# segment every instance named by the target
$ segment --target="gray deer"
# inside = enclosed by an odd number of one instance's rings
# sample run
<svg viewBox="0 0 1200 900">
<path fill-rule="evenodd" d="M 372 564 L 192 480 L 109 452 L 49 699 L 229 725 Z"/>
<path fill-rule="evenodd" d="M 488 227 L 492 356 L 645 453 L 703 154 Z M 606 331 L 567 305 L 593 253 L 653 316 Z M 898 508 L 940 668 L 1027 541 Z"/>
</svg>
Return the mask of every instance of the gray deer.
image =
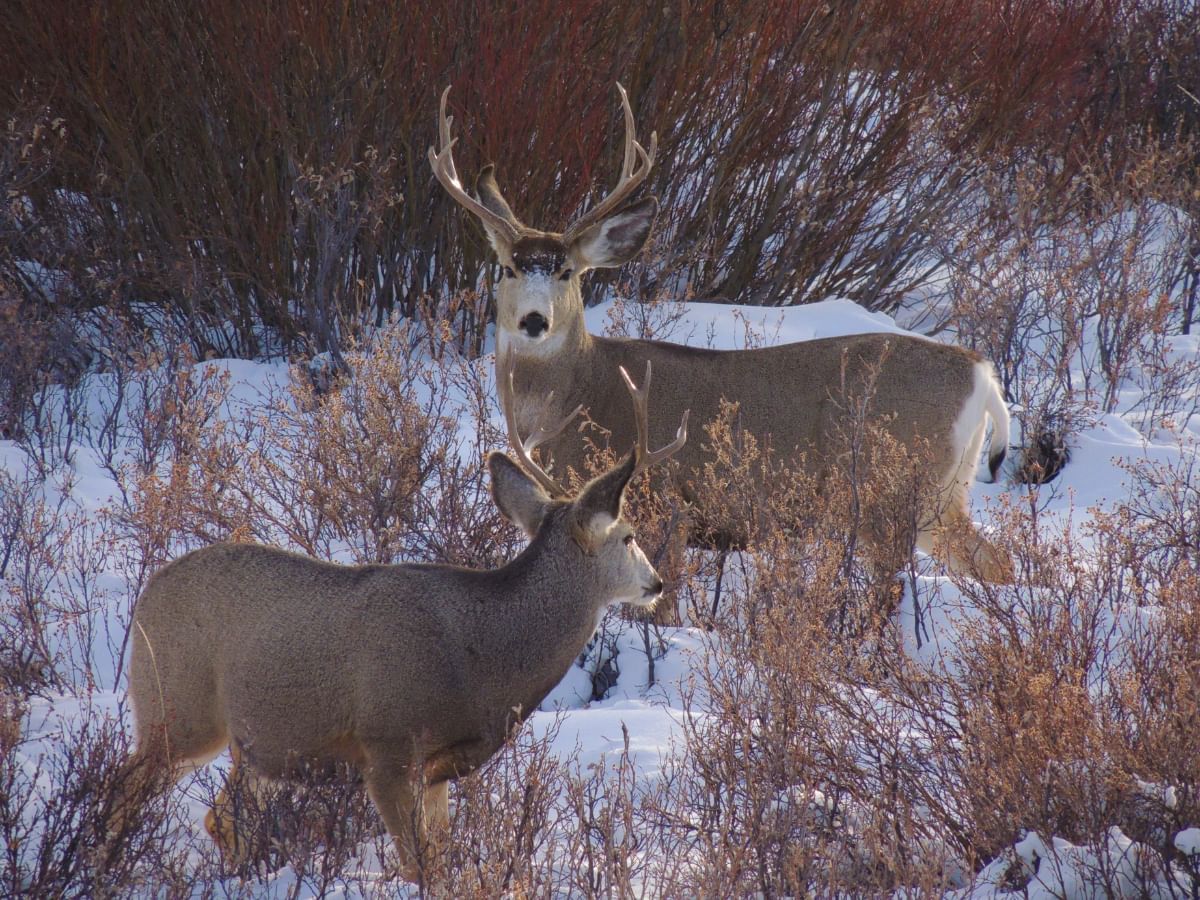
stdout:
<svg viewBox="0 0 1200 900">
<path fill-rule="evenodd" d="M 236 862 L 246 859 L 248 843 L 238 831 L 231 792 L 239 783 L 252 792 L 266 779 L 286 778 L 343 761 L 358 769 L 399 853 L 401 874 L 413 880 L 428 825 L 446 826 L 448 782 L 483 764 L 563 677 L 591 636 L 604 608 L 617 602 L 652 608 L 664 586 L 622 516 L 622 494 L 633 475 L 677 452 L 686 442 L 686 416 L 672 443 L 652 453 L 648 449 L 648 369 L 641 389 L 624 377 L 634 405 L 638 441 L 629 456 L 570 497 L 529 455 L 536 443 L 553 438 L 571 419 L 537 415 L 525 440 L 509 419 L 509 438 L 519 463 L 496 451 L 487 458 L 494 500 L 503 514 L 526 532 L 531 542 L 512 562 L 492 571 L 431 564 L 342 566 L 259 545 L 218 544 L 189 553 L 157 571 L 135 606 L 129 688 L 138 744 L 124 768 L 125 799 L 118 802 L 109 830 L 115 842 L 141 800 L 164 790 L 232 745 L 233 768 L 205 823 L 224 855 Z M 512 388 L 511 371 L 500 381 L 501 394 Z"/>
<path fill-rule="evenodd" d="M 968 496 L 990 416 L 993 426 L 988 461 L 993 481 L 1006 453 L 1010 419 L 992 365 L 972 351 L 912 336 L 879 333 L 822 339 L 757 349 L 716 351 L 652 340 L 610 339 L 586 332 L 580 279 L 589 269 L 621 266 L 645 245 L 658 208 L 654 196 L 620 206 L 650 173 L 658 143 L 653 134 L 648 152 L 636 139 L 632 111 L 625 91 L 618 85 L 625 121 L 624 161 L 617 188 L 560 233 L 535 229 L 520 222 L 500 192 L 490 164 L 479 173 L 474 197 L 465 190 L 455 169 L 446 87 L 439 106 L 439 147 L 428 150 L 434 174 L 451 196 L 481 221 L 502 269 L 497 294 L 497 350 L 516 354 L 515 383 L 506 411 L 527 428 L 549 389 L 556 389 L 557 413 L 581 405 L 618 448 L 631 438 L 620 408 L 618 370 L 650 363 L 672 390 L 658 399 L 669 421 L 689 406 L 696 420 L 705 424 L 717 418 L 723 399 L 736 402 L 739 425 L 788 459 L 798 454 L 811 474 L 826 478 L 830 470 L 827 451 L 840 424 L 846 374 L 877 368 L 871 411 L 903 447 L 929 453 L 929 472 L 936 483 L 928 508 L 919 510 L 914 546 L 939 557 L 949 569 L 999 583 L 1013 579 L 1010 557 L 977 533 L 968 513 Z M 713 544 L 712 534 L 726 544 L 743 541 L 730 523 L 706 521 L 697 487 L 711 453 L 694 440 L 678 458 L 677 488 L 693 507 L 690 541 Z M 546 442 L 554 468 L 584 471 L 585 446 L 564 436 Z"/>
</svg>

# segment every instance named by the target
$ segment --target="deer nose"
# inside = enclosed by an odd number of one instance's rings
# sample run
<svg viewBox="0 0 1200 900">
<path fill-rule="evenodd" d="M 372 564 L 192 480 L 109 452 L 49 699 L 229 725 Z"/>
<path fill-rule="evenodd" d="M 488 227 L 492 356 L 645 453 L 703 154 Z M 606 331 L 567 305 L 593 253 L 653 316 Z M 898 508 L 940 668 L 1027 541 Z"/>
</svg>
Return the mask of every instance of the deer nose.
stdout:
<svg viewBox="0 0 1200 900">
<path fill-rule="evenodd" d="M 657 596 L 662 593 L 664 585 L 661 578 L 656 578 L 652 584 L 647 590 L 647 596 Z"/>
<path fill-rule="evenodd" d="M 530 338 L 536 338 L 544 331 L 548 330 L 549 326 L 548 320 L 541 314 L 537 312 L 532 312 L 521 319 L 517 326 L 526 333 Z"/>
</svg>

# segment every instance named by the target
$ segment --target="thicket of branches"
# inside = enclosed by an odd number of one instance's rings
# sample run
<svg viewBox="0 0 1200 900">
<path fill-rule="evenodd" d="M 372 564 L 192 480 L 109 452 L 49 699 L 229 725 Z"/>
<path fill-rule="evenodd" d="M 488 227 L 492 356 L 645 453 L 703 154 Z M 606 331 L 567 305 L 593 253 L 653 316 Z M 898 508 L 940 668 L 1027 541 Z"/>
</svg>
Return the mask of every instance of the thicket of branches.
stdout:
<svg viewBox="0 0 1200 900">
<path fill-rule="evenodd" d="M 482 286 L 485 302 L 457 306 L 466 341 L 477 345 L 487 316 L 488 255 L 478 226 L 451 203 L 429 174 L 424 153 L 434 139 L 436 96 L 450 83 L 461 172 L 493 160 L 514 206 L 530 223 L 558 229 L 614 178 L 621 139 L 613 82 L 628 87 L 643 136 L 656 129 L 661 149 L 650 187 L 664 202 L 653 262 L 630 275 L 639 290 L 666 289 L 743 303 L 793 304 L 840 294 L 886 309 L 937 265 L 930 240 L 977 187 L 980 173 L 1042 159 L 1047 183 L 1065 185 L 1100 152 L 1118 161 L 1131 142 L 1174 140 L 1195 130 L 1196 114 L 1186 91 L 1200 58 L 1188 21 L 1162 0 L 978 2 L 974 0 L 660 4 L 618 3 L 484 5 L 438 0 L 414 16 L 382 1 L 332 5 L 280 2 L 265 10 L 236 3 L 118 2 L 86 5 L 13 0 L 0 23 L 0 179 L 7 194 L 0 228 L 0 295 L 8 316 L 49 329 L 47 348 L 69 342 L 63 313 L 115 308 L 141 328 L 182 321 L 198 356 L 339 350 L 358 328 L 393 312 L 406 316 Z"/>
<path fill-rule="evenodd" d="M 1200 817 L 1200 753 L 1193 738 L 1199 713 L 1200 475 L 1195 458 L 1133 465 L 1127 498 L 1094 515 L 1088 529 L 1038 530 L 1039 499 L 996 511 L 997 539 L 1016 561 L 1016 585 L 908 578 L 905 598 L 892 572 L 906 564 L 905 523 L 929 485 L 920 451 L 890 441 L 871 410 L 869 380 L 848 389 L 846 422 L 832 448 L 840 473 L 822 488 L 735 426 L 736 409 L 692 435 L 713 448 L 703 501 L 743 520 L 753 547 L 727 556 L 691 550 L 675 572 L 677 612 L 694 626 L 679 743 L 652 778 L 622 748 L 588 767 L 563 749 L 545 715 L 455 788 L 450 836 L 422 857 L 421 896 L 850 896 L 1000 883 L 1016 889 L 1071 862 L 1067 856 L 1018 860 L 1011 848 L 1032 832 L 1098 848 L 1136 840 L 1126 857 L 1085 857 L 1080 877 L 1117 894 L 1191 895 L 1200 866 L 1175 840 Z M 237 872 L 223 863 L 178 792 L 153 804 L 130 829 L 119 865 L 100 864 L 128 744 L 127 711 L 114 705 L 133 602 L 154 569 L 184 550 L 220 539 L 265 541 L 323 558 L 365 562 L 436 560 L 483 566 L 510 559 L 521 541 L 491 503 L 478 461 L 494 445 L 485 362 L 429 353 L 430 331 L 408 323 L 383 330 L 371 348 L 346 351 L 355 375 L 318 393 L 301 367 L 246 405 L 223 368 L 176 356 L 121 355 L 90 403 L 101 414 L 67 436 L 59 419 L 47 418 L 44 456 L 31 456 L 26 477 L 0 472 L 0 883 L 13 895 L 257 893 L 286 866 L 298 892 L 393 895 L 399 883 L 384 873 L 390 840 L 353 777 L 313 786 L 286 785 L 239 808 L 261 852 Z M 627 686 L 653 679 L 668 632 L 651 622 L 628 623 L 615 610 L 588 659 L 600 695 L 611 684 L 610 643 L 622 639 L 621 676 Z M 673 497 L 648 494 L 645 481 L 635 487 L 638 540 L 657 559 L 671 531 Z M 100 509 L 86 508 L 63 480 L 83 446 L 112 479 L 113 495 Z M 895 542 L 860 543 L 864 516 L 895 523 Z M 223 782 L 213 769 L 191 781 L 186 796 L 210 803 Z M 459 447 L 457 421 L 466 417 L 477 444 Z"/>
<path fill-rule="evenodd" d="M 279 793 L 259 813 L 265 856 L 231 874 L 177 804 L 158 804 L 136 828 L 120 868 L 96 865 L 127 739 L 120 709 L 89 706 L 119 679 L 131 605 L 152 571 L 179 551 L 220 539 L 268 541 L 324 558 L 493 565 L 515 553 L 519 537 L 499 519 L 477 463 L 497 441 L 487 422 L 491 394 L 475 356 L 491 313 L 489 255 L 478 225 L 447 198 L 426 170 L 439 91 L 451 83 L 461 172 L 493 160 L 520 216 L 557 229 L 611 183 L 621 143 L 613 81 L 629 88 L 642 136 L 656 129 L 661 149 L 650 187 L 664 203 L 650 254 L 618 276 L 617 295 L 789 305 L 841 294 L 884 310 L 918 287 L 938 327 L 993 359 L 1029 444 L 1049 443 L 1026 463 L 1042 472 L 1088 415 L 1118 409 L 1147 436 L 1175 431 L 1196 412 L 1197 362 L 1170 343 L 1196 324 L 1200 273 L 1200 37 L 1185 5 L 1167 0 L 973 0 L 659 4 L 475 4 L 437 0 L 404 17 L 392 4 L 194 4 L 132 0 L 86 5 L 11 0 L 0 23 L 0 438 L 15 438 L 27 470 L 0 474 L 0 883 L 8 893 L 205 893 L 288 866 L 305 890 L 394 890 L 365 860 L 388 841 L 353 782 Z M 846 428 L 874 475 L 822 493 L 723 423 L 696 423 L 693 436 L 715 447 L 711 500 L 753 520 L 754 549 L 728 559 L 692 551 L 678 564 L 678 613 L 702 629 L 680 753 L 656 781 L 641 779 L 627 752 L 582 769 L 528 729 L 455 792 L 454 842 L 422 861 L 429 896 L 873 893 L 985 882 L 1018 889 L 1062 860 L 1012 850 L 1028 830 L 1102 848 L 1136 843 L 1127 860 L 1095 856 L 1093 880 L 1111 892 L 1193 895 L 1200 864 L 1173 841 L 1200 813 L 1198 636 L 1200 475 L 1194 463 L 1133 465 L 1128 498 L 1094 516 L 1088 533 L 1037 539 L 1038 502 L 997 514 L 1020 573 L 1016 586 L 926 586 L 911 603 L 911 630 L 898 627 L 895 559 L 863 560 L 855 516 L 863 499 L 899 524 L 913 511 L 920 463 L 888 445 L 865 416 Z M 329 381 L 302 367 L 254 406 L 242 405 L 213 356 L 308 356 L 341 355 L 350 376 Z M 941 590 L 976 612 L 932 663 L 922 644 Z M 616 304 L 614 326 L 668 339 L 677 305 Z M 671 530 L 672 498 L 642 496 L 638 527 L 643 546 L 662 559 Z M 71 492 L 80 447 L 115 485 L 103 509 L 85 508 Z M 614 617 L 588 658 L 598 695 L 613 681 Z M 649 676 L 665 647 L 659 625 L 637 625 Z M 771 496 L 741 492 L 754 466 L 770 467 Z M 458 417 L 470 417 L 476 444 L 460 446 Z M 49 698 L 80 713 L 47 721 Z M 220 778 L 209 773 L 193 787 L 215 795 Z"/>
</svg>

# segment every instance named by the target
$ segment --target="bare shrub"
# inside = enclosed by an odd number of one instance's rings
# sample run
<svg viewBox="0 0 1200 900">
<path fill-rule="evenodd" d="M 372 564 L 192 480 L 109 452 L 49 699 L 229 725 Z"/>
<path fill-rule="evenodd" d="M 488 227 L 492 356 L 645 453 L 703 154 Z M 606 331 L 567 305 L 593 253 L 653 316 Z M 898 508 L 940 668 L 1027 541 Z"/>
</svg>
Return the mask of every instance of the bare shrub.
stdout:
<svg viewBox="0 0 1200 900">
<path fill-rule="evenodd" d="M 672 340 L 686 344 L 688 335 L 676 334 L 688 310 L 683 302 L 691 297 L 675 298 L 660 293 L 648 299 L 641 299 L 618 294 L 608 309 L 604 335 L 641 339 Z"/>
<path fill-rule="evenodd" d="M 1174 190 L 1162 197 L 1186 215 L 1184 222 L 1186 252 L 1175 259 L 1179 301 L 1172 310 L 1180 332 L 1188 335 L 1195 326 L 1200 296 L 1200 163 L 1200 106 L 1194 86 L 1200 78 L 1200 46 L 1197 42 L 1190 9 L 1171 0 L 1126 0 L 1114 6 L 1113 26 L 1108 39 L 1097 50 L 1097 65 L 1108 71 L 1108 89 L 1096 95 L 1083 112 L 1078 127 L 1081 139 L 1078 145 L 1085 157 L 1096 149 L 1118 172 L 1152 146 L 1175 160 L 1171 177 Z"/>
<path fill-rule="evenodd" d="M 97 392 L 100 420 L 94 438 L 99 463 L 112 477 L 118 493 L 96 517 L 91 560 L 85 547 L 73 557 L 76 572 L 82 575 L 94 570 L 99 552 L 109 557 L 103 568 L 115 570 L 125 580 L 125 595 L 119 600 L 108 599 L 109 614 L 103 621 L 103 631 L 88 636 L 93 639 L 103 636 L 111 649 L 115 647 L 115 680 L 122 674 L 133 604 L 151 575 L 178 553 L 196 546 L 190 513 L 194 484 L 191 472 L 203 446 L 224 428 L 222 414 L 229 399 L 230 379 L 227 371 L 205 364 L 194 364 L 188 347 L 168 344 L 166 349 L 113 355 L 111 368 Z M 77 603 L 89 596 L 86 578 L 76 578 Z"/>
<path fill-rule="evenodd" d="M 869 690 L 854 691 L 870 670 L 856 638 L 839 637 L 831 628 L 848 604 L 841 559 L 845 546 L 814 545 L 801 555 L 789 535 L 780 542 L 756 545 L 752 570 L 745 586 L 728 590 L 727 625 L 708 633 L 683 722 L 687 745 L 661 815 L 680 831 L 688 850 L 682 860 L 685 884 L 705 886 L 715 896 L 766 895 L 885 890 L 904 885 L 936 886 L 939 877 L 933 863 L 917 851 L 918 805 L 911 793 L 911 773 L 899 727 L 881 736 L 869 730 L 858 704 L 868 705 Z"/>
<path fill-rule="evenodd" d="M 1022 575 L 1015 586 L 1001 587 L 962 580 L 955 585 L 970 612 L 956 622 L 954 636 L 928 667 L 905 665 L 885 688 L 889 702 L 922 715 L 913 720 L 914 765 L 931 784 L 925 814 L 963 861 L 1000 859 L 1030 831 L 1098 849 L 1089 879 L 1119 893 L 1125 873 L 1109 868 L 1108 848 L 1114 826 L 1143 845 L 1133 866 L 1145 883 L 1169 877 L 1168 866 L 1179 857 L 1173 837 L 1198 815 L 1194 796 L 1200 769 L 1179 730 L 1189 728 L 1197 704 L 1194 647 L 1185 648 L 1195 615 L 1195 574 L 1186 561 L 1150 594 L 1139 589 L 1138 560 L 1152 542 L 1116 524 L 1129 517 L 1102 518 L 1098 533 L 1084 540 L 1068 526 L 1051 534 L 1039 527 L 1036 501 L 1023 509 L 1012 507 L 1003 513 L 1005 542 Z M 1138 496 L 1154 495 L 1154 487 L 1144 483 Z M 1177 498 L 1191 490 L 1171 483 Z"/>
<path fill-rule="evenodd" d="M 581 771 L 576 753 L 555 749 L 564 720 L 557 718 L 536 733 L 527 723 L 486 765 L 456 783 L 447 843 L 430 848 L 422 864 L 421 891 L 429 895 L 480 898 L 511 895 L 537 897 L 578 896 L 583 897 L 664 896 L 675 884 L 692 893 L 697 885 L 675 880 L 678 864 L 676 832 L 659 818 L 660 787 L 644 783 L 630 757 L 628 731 L 620 750 Z"/>
<path fill-rule="evenodd" d="M 4 639 L 0 646 L 0 688 L 20 699 L 50 688 L 63 688 L 70 684 L 70 659 L 64 659 L 62 633 L 68 625 L 66 611 L 54 596 L 56 579 L 62 575 L 74 533 L 81 527 L 81 513 L 69 502 L 69 483 L 57 492 L 33 476 L 17 479 L 0 469 L 0 634 Z"/>
<path fill-rule="evenodd" d="M 675 833 L 679 882 L 714 896 L 781 895 L 939 886 L 945 880 L 938 857 L 924 845 L 929 833 L 914 789 L 903 717 L 874 711 L 873 700 L 897 664 L 892 619 L 899 598 L 896 571 L 909 568 L 921 490 L 928 490 L 918 456 L 896 445 L 870 411 L 871 375 L 847 376 L 842 431 L 832 436 L 830 477 L 820 482 L 778 461 L 771 450 L 737 428 L 735 405 L 706 430 L 713 456 L 697 508 L 743 524 L 749 539 L 725 564 L 735 566 L 719 607 L 705 603 L 691 615 L 707 624 L 702 657 L 693 667 L 695 686 L 684 689 L 686 752 L 676 762 L 656 811 Z"/>
<path fill-rule="evenodd" d="M 479 898 L 513 895 L 536 897 L 557 896 L 567 868 L 574 862 L 565 857 L 562 833 L 563 793 L 569 768 L 567 760 L 559 759 L 552 749 L 559 727 L 555 723 L 538 736 L 527 723 L 479 770 L 457 781 L 450 824 L 439 848 L 430 848 L 422 857 L 420 886 L 432 895 Z"/>
<path fill-rule="evenodd" d="M 358 773 L 343 764 L 322 772 L 300 769 L 292 780 L 274 781 L 258 778 L 232 780 L 224 776 L 206 776 L 200 786 L 211 809 L 222 791 L 227 793 L 222 810 L 236 819 L 239 848 L 246 858 L 236 865 L 218 853 L 211 843 L 208 848 L 212 865 L 223 874 L 261 883 L 286 870 L 295 890 L 305 889 L 318 897 L 336 890 L 357 889 L 366 894 L 379 885 L 378 872 L 362 858 L 372 852 L 380 859 L 391 842 L 364 790 Z"/>
<path fill-rule="evenodd" d="M 109 347 L 109 365 L 96 379 L 99 414 L 92 433 L 101 461 L 121 492 L 123 505 L 131 504 L 130 495 L 140 480 L 159 475 L 167 467 L 185 462 L 195 453 L 206 430 L 219 427 L 218 416 L 227 403 L 230 386 L 229 374 L 217 367 L 198 363 L 187 344 L 173 341 L 170 334 L 161 334 L 153 341 L 126 332 L 120 319 L 111 324 L 117 330 Z"/>
<path fill-rule="evenodd" d="M 90 354 L 77 334 L 74 324 L 65 316 L 55 317 L 26 303 L 0 277 L 0 353 L 6 361 L 0 372 L 0 439 L 15 440 L 44 477 L 61 464 L 72 462 L 75 451 L 82 442 L 87 426 L 82 378 L 90 361 Z"/>
<path fill-rule="evenodd" d="M 424 339 L 417 325 L 400 325 L 380 331 L 371 346 L 346 354 L 351 374 L 323 395 L 295 371 L 286 385 L 271 384 L 264 404 L 205 434 L 192 460 L 189 528 L 206 542 L 218 539 L 256 540 L 293 547 L 315 556 L 361 562 L 389 562 L 424 559 L 479 566 L 496 563 L 510 548 L 510 532 L 491 502 L 480 465 L 463 460 L 483 458 L 496 437 L 488 422 L 491 401 L 474 363 L 452 354 L 430 361 L 424 354 Z M 464 452 L 459 427 L 462 416 L 470 416 L 476 424 L 472 453 Z"/>
<path fill-rule="evenodd" d="M 487 113 L 465 130 L 464 173 L 496 161 L 521 214 L 552 229 L 599 191 L 619 153 L 610 85 L 619 79 L 630 88 L 640 120 L 660 134 L 662 151 L 652 187 L 664 201 L 661 262 L 631 275 L 638 294 L 692 285 L 698 295 L 775 305 L 847 294 L 874 308 L 886 307 L 930 272 L 923 254 L 932 228 L 968 196 L 977 158 L 1057 148 L 1099 74 L 1086 66 L 1112 27 L 1107 10 L 1080 3 L 883 2 L 879 0 L 744 4 L 736 12 L 713 0 L 679 13 L 669 6 L 588 3 L 564 18 L 549 0 L 486 10 L 449 0 L 398 28 L 391 3 L 361 3 L 354 11 L 294 5 L 262 17 L 229 0 L 204 6 L 127 0 L 82 18 L 70 4 L 20 1 L 0 26 L 0 110 L 6 119 L 28 109 L 55 123 L 60 145 L 34 178 L 14 183 L 24 213 L 3 274 L 29 259 L 64 274 L 60 302 L 75 312 L 116 304 L 140 325 L 183 327 L 196 356 L 329 352 L 336 358 L 357 330 L 394 314 L 418 318 L 430 298 L 490 285 L 485 242 L 477 230 L 468 231 L 426 169 L 437 89 L 453 81 L 453 104 Z M 478 351 L 486 321 L 464 309 L 457 324 Z M 529 103 L 506 86 L 519 81 L 539 86 L 538 103 Z M 40 296 L 38 287 L 16 280 L 17 290 Z M 562 140 L 564 120 L 579 140 Z"/>
<path fill-rule="evenodd" d="M 20 754 L 24 740 L 18 736 L 29 724 L 30 708 L 17 708 L 18 729 L 0 731 L 0 839 L 3 843 L 0 883 L 7 896 L 62 896 L 131 894 L 141 891 L 187 891 L 192 883 L 183 863 L 189 847 L 170 832 L 178 826 L 168 818 L 165 803 L 147 803 L 143 816 L 115 836 L 106 830 L 122 786 L 116 773 L 128 750 L 128 741 L 119 723 L 102 713 L 89 710 L 86 701 L 80 705 L 84 715 L 75 722 L 64 722 L 29 766 Z M 113 839 L 120 841 L 120 852 L 110 852 Z"/>
<path fill-rule="evenodd" d="M 862 555 L 860 509 L 883 510 L 899 525 L 912 510 L 915 460 L 897 460 L 861 425 L 858 465 L 852 443 L 840 445 L 846 462 L 835 483 L 816 485 L 769 465 L 770 454 L 736 431 L 736 408 L 707 432 L 730 477 L 715 469 L 704 478 L 709 497 L 754 526 L 755 541 L 732 555 L 719 613 L 702 600 L 692 615 L 709 624 L 685 699 L 686 752 L 675 761 L 656 810 L 672 836 L 673 883 L 723 896 L 945 889 L 970 885 L 984 862 L 1018 857 L 1013 848 L 1028 832 L 1064 838 L 1082 848 L 1045 863 L 1069 871 L 1078 862 L 1090 883 L 1118 892 L 1136 884 L 1157 891 L 1191 865 L 1173 841 L 1200 813 L 1194 805 L 1200 772 L 1183 731 L 1192 726 L 1196 707 L 1194 623 L 1196 588 L 1193 465 L 1137 465 L 1132 497 L 1083 536 L 1068 525 L 1049 533 L 1036 501 L 997 510 L 999 542 L 1015 561 L 1017 584 L 1003 587 L 958 577 L 953 585 L 909 578 L 904 598 L 880 593 L 876 579 L 845 561 Z M 896 632 L 895 603 L 904 599 L 918 633 Z M 712 590 L 711 574 L 694 575 L 697 596 Z M 769 473 L 770 493 L 743 490 Z"/>
<path fill-rule="evenodd" d="M 13 251 L 19 246 L 21 237 L 39 227 L 26 196 L 54 165 L 55 154 L 66 134 L 63 121 L 27 102 L 10 111 L 0 136 L 0 188 L 5 196 L 0 211 L 0 355 L 6 362 L 0 369 L 0 439 L 25 439 L 32 428 L 42 440 L 47 437 L 37 426 L 48 418 L 44 399 L 39 407 L 36 399 L 48 384 L 77 378 L 71 353 L 53 353 L 67 348 L 53 346 L 55 331 L 64 332 L 69 324 L 54 318 L 52 303 L 56 273 L 46 270 L 41 259 L 17 259 Z M 26 445 L 36 452 L 51 452 L 60 445 L 54 440 L 43 448 L 39 439 Z M 65 412 L 76 413 L 76 407 L 68 403 Z"/>
<path fill-rule="evenodd" d="M 1173 583 L 1183 583 L 1189 574 L 1200 571 L 1200 462 L 1194 454 L 1183 453 L 1175 462 L 1163 463 L 1145 459 L 1123 464 L 1132 482 L 1129 496 L 1109 511 L 1097 511 L 1093 516 L 1099 537 L 1110 550 L 1109 558 L 1127 580 L 1120 588 L 1137 602 L 1151 604 L 1161 591 L 1168 590 Z"/>
<path fill-rule="evenodd" d="M 705 427 L 713 460 L 705 468 L 703 493 L 691 506 L 702 523 L 721 523 L 730 535 L 712 534 L 719 547 L 748 547 L 778 539 L 776 532 L 794 529 L 798 540 L 843 547 L 841 569 L 846 597 L 856 596 L 860 588 L 876 594 L 869 610 L 850 603 L 837 614 L 836 629 L 863 635 L 889 614 L 895 599 L 894 576 L 909 567 L 918 530 L 931 524 L 920 519 L 919 508 L 933 508 L 934 487 L 925 467 L 926 448 L 919 443 L 906 448 L 890 435 L 872 406 L 879 366 L 858 373 L 842 372 L 841 394 L 827 399 L 838 412 L 836 425 L 822 448 L 810 452 L 822 454 L 824 476 L 819 480 L 806 473 L 803 460 L 781 460 L 770 445 L 763 445 L 739 426 L 737 404 L 726 404 L 720 417 Z"/>
<path fill-rule="evenodd" d="M 995 207 L 961 223 L 953 242 L 944 248 L 949 267 L 947 289 L 951 302 L 945 321 L 959 340 L 993 361 L 1022 430 L 1021 444 L 1028 450 L 1017 471 L 1020 480 L 1037 483 L 1050 480 L 1068 459 L 1071 436 L 1089 421 L 1092 410 L 1108 413 L 1119 409 L 1124 389 L 1138 387 L 1139 398 L 1133 412 L 1146 432 L 1185 426 L 1195 409 L 1189 386 L 1196 376 L 1196 363 L 1173 352 L 1169 335 L 1183 285 L 1180 274 L 1191 252 L 1191 219 L 1172 203 L 1178 196 L 1174 173 L 1189 150 L 1186 145 L 1164 151 L 1152 146 L 1123 156 L 1124 168 L 1114 171 L 1101 158 L 1078 174 L 1067 188 L 1048 194 L 1036 166 L 994 184 Z"/>
<path fill-rule="evenodd" d="M 564 791 L 569 817 L 567 831 L 567 858 L 572 862 L 566 872 L 571 893 L 583 897 L 668 896 L 678 884 L 679 856 L 678 833 L 657 815 L 663 793 L 662 784 L 647 781 L 634 764 L 630 754 L 630 735 L 622 724 L 622 746 L 614 758 L 604 756 L 585 773 L 573 771 Z"/>
<path fill-rule="evenodd" d="M 857 634 L 832 629 L 847 599 L 840 557 L 854 537 L 800 544 L 782 531 L 741 554 L 754 560 L 727 590 L 725 617 L 706 638 L 684 724 L 688 753 L 677 761 L 663 815 L 683 837 L 685 882 L 710 886 L 716 895 L 932 889 L 968 885 L 984 861 L 1002 859 L 1031 830 L 1093 848 L 1089 882 L 1119 891 L 1125 878 L 1144 885 L 1165 884 L 1181 855 L 1172 841 L 1197 816 L 1195 787 L 1200 773 L 1184 733 L 1195 717 L 1195 572 L 1184 559 L 1154 592 L 1154 608 L 1140 609 L 1129 569 L 1137 538 L 1113 526 L 1094 550 L 1070 532 L 1037 539 L 1036 507 L 1004 511 L 1006 545 L 1022 575 L 1014 587 L 957 580 L 962 601 L 933 594 L 920 600 L 927 610 L 946 601 L 969 609 L 925 653 L 924 662 L 896 652 L 895 633 L 885 626 L 869 645 Z M 1138 843 L 1137 862 L 1115 867 L 1107 850 L 1114 827 Z"/>
</svg>

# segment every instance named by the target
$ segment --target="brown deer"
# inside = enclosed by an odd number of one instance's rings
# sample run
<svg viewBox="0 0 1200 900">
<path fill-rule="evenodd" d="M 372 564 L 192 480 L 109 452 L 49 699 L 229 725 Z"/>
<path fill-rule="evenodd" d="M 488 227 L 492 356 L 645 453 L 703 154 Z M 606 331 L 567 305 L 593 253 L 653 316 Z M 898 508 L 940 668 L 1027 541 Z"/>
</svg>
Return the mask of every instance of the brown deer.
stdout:
<svg viewBox="0 0 1200 900">
<path fill-rule="evenodd" d="M 428 150 L 434 174 L 451 196 L 481 221 L 502 269 L 497 294 L 497 352 L 516 354 L 515 386 L 505 411 L 526 428 L 548 388 L 556 388 L 558 412 L 582 405 L 593 422 L 610 432 L 615 447 L 630 439 L 629 427 L 619 408 L 619 369 L 650 363 L 673 389 L 658 400 L 672 419 L 689 406 L 696 420 L 705 424 L 718 416 L 722 399 L 736 402 L 740 427 L 768 441 L 776 454 L 796 455 L 815 476 L 828 474 L 827 448 L 840 422 L 845 372 L 877 369 L 871 411 L 903 446 L 927 453 L 936 491 L 928 509 L 921 509 L 914 545 L 939 557 L 949 569 L 996 582 L 1011 581 L 1013 568 L 1007 555 L 978 534 L 968 513 L 968 496 L 989 417 L 993 424 L 989 461 L 993 481 L 1006 453 L 1010 418 L 991 364 L 971 351 L 909 335 L 864 334 L 737 351 L 715 351 L 651 340 L 610 339 L 586 332 L 580 280 L 589 269 L 621 266 L 645 245 L 658 208 L 653 196 L 622 205 L 646 178 L 654 161 L 658 141 L 652 134 L 649 151 L 636 141 L 632 111 L 625 91 L 618 85 L 625 121 L 624 161 L 616 189 L 560 233 L 531 228 L 519 221 L 499 190 L 491 164 L 480 172 L 473 197 L 463 188 L 452 157 L 451 120 L 445 112 L 449 87 L 441 94 L 438 147 Z M 696 488 L 708 455 L 702 443 L 693 441 L 678 458 L 677 490 L 693 505 L 701 501 Z M 562 436 L 545 444 L 555 468 L 583 471 L 584 445 Z M 743 539 L 697 509 L 691 527 L 691 542 L 738 543 Z"/>
<path fill-rule="evenodd" d="M 510 418 L 509 438 L 519 462 L 495 451 L 488 459 L 494 501 L 531 539 L 525 550 L 499 570 L 477 570 L 434 564 L 342 566 L 260 545 L 219 544 L 189 553 L 154 574 L 134 610 L 129 684 L 138 744 L 124 770 L 125 800 L 117 803 L 110 830 L 115 843 L 140 799 L 164 790 L 232 745 L 234 767 L 205 824 L 224 854 L 238 862 L 247 856 L 247 842 L 239 833 L 230 792 L 240 784 L 253 792 L 256 780 L 291 777 L 341 761 L 357 768 L 396 845 L 403 875 L 414 879 L 428 824 L 446 825 L 448 782 L 484 763 L 562 678 L 589 640 L 605 606 L 622 602 L 652 608 L 663 584 L 622 517 L 623 492 L 633 475 L 677 452 L 686 442 L 686 416 L 673 442 L 654 453 L 648 450 L 647 384 L 639 389 L 626 377 L 640 437 L 629 456 L 570 497 L 529 456 L 534 445 L 553 438 L 571 419 L 537 415 L 525 440 Z"/>
</svg>

